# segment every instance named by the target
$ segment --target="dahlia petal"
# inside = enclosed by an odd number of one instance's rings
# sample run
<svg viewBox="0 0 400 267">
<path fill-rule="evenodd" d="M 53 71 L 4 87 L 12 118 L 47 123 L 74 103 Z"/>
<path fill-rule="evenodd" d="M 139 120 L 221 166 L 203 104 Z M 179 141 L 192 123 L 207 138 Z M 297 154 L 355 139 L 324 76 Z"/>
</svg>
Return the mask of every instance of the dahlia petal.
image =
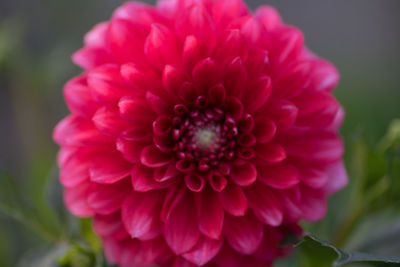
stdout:
<svg viewBox="0 0 400 267">
<path fill-rule="evenodd" d="M 175 257 L 174 261 L 173 262 L 172 267 L 196 267 L 196 265 L 190 261 L 187 260 L 181 257 Z"/>
<path fill-rule="evenodd" d="M 77 146 L 98 145 L 110 143 L 112 140 L 111 138 L 100 133 L 90 120 L 85 119 L 76 115 L 70 115 L 65 118 L 58 124 L 54 130 L 53 134 L 53 138 L 58 144 L 68 146 Z"/>
<path fill-rule="evenodd" d="M 114 103 L 118 101 L 121 97 L 129 92 L 127 88 L 122 80 L 120 73 L 120 67 L 117 65 L 113 65 L 109 64 L 107 65 L 103 65 L 90 71 L 88 74 L 88 78 L 87 81 L 88 85 L 91 89 L 93 96 L 95 100 L 101 103 Z"/>
<path fill-rule="evenodd" d="M 233 119 L 235 120 L 239 120 L 242 116 L 244 109 L 242 102 L 237 98 L 235 97 L 231 97 L 227 99 L 225 106 L 225 113 Z"/>
<path fill-rule="evenodd" d="M 275 99 L 271 100 L 263 111 L 269 115 L 272 120 L 273 120 L 277 127 L 277 131 L 282 132 L 286 131 L 291 128 L 294 124 L 297 118 L 298 114 L 298 108 L 292 103 L 285 100 L 281 100 Z"/>
<path fill-rule="evenodd" d="M 164 99 L 153 92 L 152 91 L 148 91 L 146 94 L 146 98 L 147 100 L 150 104 L 153 110 L 157 113 L 161 115 L 171 113 L 172 109 L 169 105 Z"/>
<path fill-rule="evenodd" d="M 85 46 L 89 46 L 96 47 L 94 46 L 100 47 L 104 47 L 106 42 L 106 34 L 108 27 L 109 22 L 101 22 L 96 25 L 86 34 L 84 38 L 84 42 Z"/>
<path fill-rule="evenodd" d="M 140 192 L 146 192 L 154 190 L 161 189 L 169 187 L 172 184 L 168 181 L 164 182 L 160 182 L 155 180 L 153 176 L 154 176 L 154 170 L 140 164 L 136 164 L 132 171 L 131 177 L 132 185 L 135 191 Z"/>
<path fill-rule="evenodd" d="M 232 62 L 236 58 L 242 61 L 246 61 L 248 54 L 248 48 L 245 40 L 238 29 L 233 29 L 225 31 L 221 36 L 220 39 L 217 43 L 216 47 L 213 53 L 214 56 L 223 66 Z"/>
<path fill-rule="evenodd" d="M 330 92 L 336 87 L 339 81 L 339 74 L 336 68 L 329 62 L 325 60 L 321 59 L 316 59 L 311 62 L 311 67 L 309 87 L 313 90 L 318 90 Z"/>
<path fill-rule="evenodd" d="M 294 187 L 288 190 L 279 192 L 280 194 L 280 199 L 283 207 L 285 211 L 285 222 L 297 222 L 302 219 L 303 213 L 300 207 L 299 203 L 299 199 L 297 199 L 297 195 L 300 191 L 299 187 Z"/>
<path fill-rule="evenodd" d="M 197 63 L 193 70 L 192 75 L 194 83 L 199 86 L 203 88 L 203 90 L 206 90 L 218 83 L 219 76 L 218 71 L 216 64 L 214 60 L 210 58 L 207 58 Z"/>
<path fill-rule="evenodd" d="M 115 18 L 110 22 L 107 33 L 108 44 L 111 51 L 115 59 L 121 64 L 129 62 L 138 62 L 140 63 L 145 62 L 145 57 L 143 52 L 141 49 L 137 49 L 137 47 L 143 47 L 146 37 L 149 31 L 149 27 L 142 24 L 134 23 L 128 20 L 119 18 Z"/>
<path fill-rule="evenodd" d="M 178 44 L 174 35 L 172 31 L 165 26 L 160 24 L 152 24 L 150 33 L 147 38 L 144 47 L 144 51 L 146 56 L 152 65 L 162 70 L 166 64 L 173 64 L 177 62 L 180 57 Z"/>
<path fill-rule="evenodd" d="M 327 132 L 323 132 L 319 133 L 300 136 L 292 139 L 285 143 L 285 149 L 289 155 L 303 159 L 312 161 L 317 162 L 327 162 L 327 163 L 336 161 L 342 158 L 344 149 L 342 142 L 339 137 L 335 133 Z"/>
<path fill-rule="evenodd" d="M 245 114 L 239 122 L 237 122 L 237 127 L 238 127 L 240 132 L 245 133 L 249 133 L 253 131 L 255 124 L 255 122 L 251 114 Z M 253 133 L 254 135 L 254 132 Z"/>
<path fill-rule="evenodd" d="M 294 61 L 300 56 L 303 49 L 304 42 L 304 38 L 302 32 L 294 27 L 288 26 L 284 26 L 276 28 L 270 31 L 268 45 L 269 43 L 270 58 L 272 63 L 276 66 L 281 66 L 285 64 L 289 61 Z"/>
<path fill-rule="evenodd" d="M 313 190 L 305 186 L 301 186 L 301 196 L 300 207 L 303 213 L 303 218 L 308 221 L 318 221 L 326 215 L 327 209 L 327 202 L 325 194 L 322 190 Z"/>
<path fill-rule="evenodd" d="M 88 46 L 90 47 L 85 47 L 79 50 L 73 54 L 72 59 L 75 64 L 85 69 L 92 69 L 101 65 L 109 63 L 112 63 L 112 60 L 110 56 L 104 48 L 100 47 L 92 47 Z"/>
<path fill-rule="evenodd" d="M 121 117 L 130 122 L 134 124 L 149 124 L 151 127 L 151 124 L 157 116 L 153 110 L 150 104 L 145 99 L 141 97 L 125 96 L 118 103 L 120 111 Z"/>
<path fill-rule="evenodd" d="M 108 185 L 97 184 L 93 184 L 88 192 L 87 201 L 90 206 L 97 214 L 106 215 L 112 214 L 120 209 L 125 198 L 132 189 L 129 183 L 129 179 L 124 179 L 124 180 Z"/>
<path fill-rule="evenodd" d="M 294 101 L 297 106 L 299 110 L 299 117 L 296 124 L 299 125 L 306 126 L 310 125 L 314 128 L 324 128 L 330 125 L 334 120 L 339 109 L 339 105 L 335 98 L 330 94 L 324 91 L 319 91 L 315 92 L 305 93 L 295 99 Z"/>
<path fill-rule="evenodd" d="M 300 175 L 301 182 L 309 187 L 314 188 L 319 188 L 324 187 L 327 183 L 329 179 L 327 172 L 324 169 L 326 168 L 323 168 L 308 166 L 303 163 L 300 164 L 302 165 L 297 164 L 299 165 L 299 169 L 301 176 Z"/>
<path fill-rule="evenodd" d="M 172 161 L 172 156 L 168 154 L 162 152 L 154 146 L 148 146 L 143 149 L 141 153 L 140 158 L 142 164 L 151 168 L 155 168 L 160 167 L 166 165 Z"/>
<path fill-rule="evenodd" d="M 158 182 L 162 182 L 167 181 L 179 175 L 180 173 L 176 168 L 174 163 L 170 163 L 168 166 L 164 166 L 156 169 L 154 173 L 154 180 Z"/>
<path fill-rule="evenodd" d="M 185 103 L 190 105 L 194 103 L 198 95 L 197 94 L 197 89 L 194 85 L 194 84 L 188 82 L 184 82 L 179 89 L 178 94 L 179 98 Z"/>
<path fill-rule="evenodd" d="M 344 109 L 340 106 L 339 107 L 336 114 L 334 119 L 332 123 L 327 127 L 327 131 L 328 130 L 336 132 L 339 130 L 343 123 L 345 115 L 345 113 Z"/>
<path fill-rule="evenodd" d="M 224 220 L 224 210 L 221 204 L 218 199 L 218 193 L 211 190 L 204 190 L 195 196 L 195 201 L 198 213 L 198 223 L 200 232 L 208 238 L 216 240 L 220 239 Z"/>
<path fill-rule="evenodd" d="M 274 188 L 279 189 L 286 189 L 296 185 L 300 182 L 300 176 L 298 170 L 292 165 L 286 162 L 280 162 L 282 163 L 274 164 L 269 166 L 257 167 L 258 173 L 258 180 L 267 185 Z"/>
<path fill-rule="evenodd" d="M 197 174 L 191 173 L 189 173 L 185 175 L 184 180 L 185 178 L 185 183 L 190 190 L 194 192 L 201 192 L 205 185 L 205 178 L 202 176 Z"/>
<path fill-rule="evenodd" d="M 226 69 L 226 70 L 223 76 L 223 81 L 224 85 L 227 90 L 227 93 L 229 93 L 229 95 L 236 96 L 242 96 L 242 95 L 247 93 L 244 88 L 246 80 L 247 80 L 247 71 L 243 63 L 241 58 L 237 57 L 230 62 Z"/>
<path fill-rule="evenodd" d="M 266 186 L 260 183 L 258 183 L 250 187 L 244 188 L 249 205 L 258 219 L 265 224 L 276 227 L 282 224 L 283 218 L 283 208 L 281 204 L 280 199 L 275 195 L 273 190 L 270 189 Z"/>
<path fill-rule="evenodd" d="M 325 187 L 325 191 L 329 194 L 335 193 L 336 192 L 341 189 L 345 186 L 347 185 L 348 181 L 346 169 L 343 161 L 339 161 L 339 162 L 328 167 L 328 174 L 329 178 L 328 182 Z"/>
<path fill-rule="evenodd" d="M 90 90 L 87 86 L 87 78 L 84 74 L 84 76 L 79 76 L 73 79 L 66 84 L 63 91 L 65 100 L 67 104 L 69 109 L 73 112 L 87 119 L 91 119 L 91 118 L 96 111 L 99 105 L 93 98 Z"/>
<path fill-rule="evenodd" d="M 153 133 L 157 136 L 161 136 L 169 133 L 172 129 L 172 120 L 169 118 L 171 117 L 160 115 L 153 123 Z"/>
<path fill-rule="evenodd" d="M 306 61 L 300 61 L 293 64 L 278 75 L 274 81 L 274 85 L 275 91 L 274 89 L 273 95 L 278 98 L 291 98 L 296 96 L 300 94 L 305 90 L 308 85 L 309 79 L 309 75 L 311 68 L 310 62 Z"/>
<path fill-rule="evenodd" d="M 111 151 L 109 152 L 105 152 L 93 158 L 91 166 L 89 172 L 91 181 L 102 184 L 111 184 L 116 182 L 126 177 L 130 174 L 132 168 L 132 164 L 126 161 L 118 151 Z"/>
<path fill-rule="evenodd" d="M 192 70 L 196 63 L 200 61 L 203 57 L 205 53 L 205 48 L 194 35 L 190 35 L 185 38 L 185 40 L 183 46 L 182 57 L 182 61 L 183 65 L 187 70 L 192 71 Z"/>
<path fill-rule="evenodd" d="M 253 82 L 251 82 L 247 87 L 252 89 L 247 91 L 246 91 L 244 95 L 243 96 L 242 101 L 247 112 L 251 113 L 255 111 L 264 105 L 268 99 L 271 93 L 272 89 L 271 78 L 267 76 L 262 76 L 257 80 Z"/>
<path fill-rule="evenodd" d="M 246 147 L 252 147 L 256 142 L 256 138 L 250 133 L 246 133 L 248 134 L 243 134 L 238 137 L 237 142 L 240 145 Z"/>
<path fill-rule="evenodd" d="M 133 88 L 132 92 L 137 96 L 143 96 L 146 90 L 150 90 L 161 86 L 160 76 L 153 70 L 149 66 L 141 65 L 133 63 L 128 63 L 121 66 L 121 75 L 124 81 Z"/>
<path fill-rule="evenodd" d="M 235 21 L 231 26 L 231 27 L 235 27 L 237 23 L 239 25 L 238 26 L 241 31 L 241 33 L 250 45 L 255 45 L 260 47 L 264 47 L 267 42 L 266 37 L 267 36 L 266 31 L 262 24 L 259 20 L 254 18 L 250 16 L 246 16 Z"/>
<path fill-rule="evenodd" d="M 235 250 L 240 253 L 249 255 L 255 252 L 261 243 L 263 238 L 263 226 L 251 213 L 247 213 L 245 216 L 239 217 L 235 217 L 228 215 L 225 217 L 226 221 L 224 231 L 225 229 L 225 236 L 230 246 Z"/>
<path fill-rule="evenodd" d="M 140 2 L 127 2 L 115 10 L 113 14 L 113 19 L 118 18 L 130 20 L 130 21 L 143 24 L 145 25 L 149 25 L 154 23 L 158 23 L 167 22 L 167 19 L 155 8 L 147 4 Z"/>
<path fill-rule="evenodd" d="M 230 177 L 237 185 L 242 186 L 248 186 L 254 183 L 257 178 L 257 170 L 253 164 L 249 163 L 244 163 L 243 165 L 235 166 L 232 168 L 231 172 Z"/>
<path fill-rule="evenodd" d="M 164 196 L 165 195 L 158 191 L 151 191 L 146 193 L 132 193 L 127 197 L 122 206 L 121 213 L 122 211 L 122 220 L 127 230 L 132 238 L 137 238 L 141 240 L 146 240 L 153 239 L 162 233 L 163 229 L 163 225 L 159 218 L 159 214 Z"/>
<path fill-rule="evenodd" d="M 163 71 L 162 80 L 163 87 L 164 87 L 166 91 L 170 93 L 174 93 L 178 92 L 180 87 L 182 84 L 187 78 L 185 73 L 180 69 L 174 66 L 170 65 L 166 65 Z"/>
<path fill-rule="evenodd" d="M 117 212 L 110 215 L 105 216 L 101 215 L 97 215 L 94 217 L 93 224 L 93 228 L 95 232 L 103 237 L 108 237 L 112 238 L 116 240 L 121 240 L 126 238 L 130 236 L 129 235 L 125 229 L 125 228 L 122 222 L 120 212 Z"/>
<path fill-rule="evenodd" d="M 209 180 L 208 180 L 211 187 L 211 188 L 217 192 L 222 192 L 226 187 L 228 183 L 228 181 L 225 177 L 218 173 L 210 173 L 209 178 Z"/>
<path fill-rule="evenodd" d="M 221 84 L 217 84 L 210 89 L 208 93 L 208 100 L 210 104 L 211 105 L 218 106 L 222 105 L 225 101 L 226 93 L 225 87 Z"/>
<path fill-rule="evenodd" d="M 184 258 L 193 263 L 197 266 L 202 266 L 206 264 L 212 260 L 218 253 L 221 248 L 223 243 L 223 239 L 216 240 L 207 238 L 207 237 L 202 236 L 194 248 L 188 252 L 182 255 Z"/>
<path fill-rule="evenodd" d="M 90 152 L 85 151 L 82 149 L 77 151 L 66 159 L 61 166 L 60 171 L 60 183 L 66 187 L 74 187 L 86 180 L 89 180 L 89 176 L 90 156 L 91 158 Z"/>
<path fill-rule="evenodd" d="M 87 194 L 90 186 L 90 182 L 84 182 L 72 188 L 66 188 L 64 192 L 64 202 L 68 208 L 69 211 L 76 216 L 81 217 L 93 216 L 94 215 L 94 211 L 93 210 L 90 206 L 87 201 Z"/>
<path fill-rule="evenodd" d="M 188 191 L 186 185 L 177 183 L 173 185 L 168 189 L 163 205 L 160 216 L 161 220 L 165 223 L 176 206 L 184 197 Z"/>
<path fill-rule="evenodd" d="M 279 14 L 276 9 L 270 6 L 265 5 L 258 8 L 255 13 L 255 17 L 259 19 L 267 30 L 271 30 L 282 24 L 282 20 Z"/>
<path fill-rule="evenodd" d="M 268 165 L 270 164 L 282 162 L 286 157 L 286 152 L 284 148 L 279 144 L 275 142 L 269 142 L 271 143 L 261 144 L 261 143 L 256 146 L 255 147 L 256 156 L 257 160 L 257 164 L 262 165 Z"/>
<path fill-rule="evenodd" d="M 214 6 L 213 13 L 213 17 L 218 28 L 223 28 L 227 26 L 231 23 L 231 21 L 238 17 L 245 16 L 249 14 L 249 10 L 248 10 L 246 5 L 243 1 L 239 0 L 221 0 L 217 2 L 216 2 Z"/>
<path fill-rule="evenodd" d="M 240 187 L 233 183 L 229 183 L 226 187 L 219 195 L 221 203 L 226 211 L 232 215 L 235 216 L 243 216 L 245 213 L 247 209 L 247 199 L 243 191 Z"/>
<path fill-rule="evenodd" d="M 143 141 L 151 139 L 151 135 L 152 133 L 151 128 L 146 125 L 136 125 L 120 133 L 120 137 L 125 140 L 128 141 Z"/>
<path fill-rule="evenodd" d="M 252 159 L 255 155 L 254 149 L 253 148 L 245 147 L 240 147 L 237 151 L 236 153 L 237 157 L 244 160 L 248 160 Z"/>
<path fill-rule="evenodd" d="M 136 163 L 140 162 L 140 156 L 142 152 L 142 151 L 146 145 L 150 144 L 147 139 L 141 140 L 132 141 L 124 139 L 125 138 L 118 138 L 116 142 L 116 149 L 120 152 L 121 152 L 124 159 L 132 163 Z"/>
<path fill-rule="evenodd" d="M 275 136 L 277 130 L 277 126 L 276 125 L 271 119 L 267 118 L 262 118 L 264 119 L 259 119 L 255 121 L 255 127 L 253 131 L 253 133 L 257 141 L 258 142 L 262 143 L 266 143 L 272 140 Z"/>
<path fill-rule="evenodd" d="M 129 124 L 124 120 L 120 117 L 118 109 L 116 107 L 104 106 L 103 107 L 97 110 L 92 119 L 96 127 L 104 134 L 110 136 L 116 136 L 120 134 L 123 130 L 128 128 Z"/>
<path fill-rule="evenodd" d="M 248 72 L 248 76 L 252 78 L 254 77 L 258 77 L 261 73 L 265 73 L 270 67 L 270 64 L 269 55 L 268 51 L 263 49 L 251 49 L 249 52 L 248 58 L 246 62 L 247 72 Z"/>
<path fill-rule="evenodd" d="M 197 219 L 196 212 L 193 208 L 194 203 L 190 196 L 186 195 L 174 208 L 166 221 L 164 233 L 166 241 L 169 246 L 174 253 L 179 255 L 189 251 L 194 248 L 198 241 L 200 236 L 199 230 L 197 224 Z"/>
<path fill-rule="evenodd" d="M 194 35 L 200 40 L 210 40 L 210 37 L 214 35 L 216 29 L 215 24 L 212 18 L 204 6 L 200 3 L 196 1 L 192 6 L 184 10 L 182 14 L 180 14 L 177 20 L 175 25 L 176 27 L 176 31 L 179 35 L 184 37 L 190 35 Z"/>
</svg>

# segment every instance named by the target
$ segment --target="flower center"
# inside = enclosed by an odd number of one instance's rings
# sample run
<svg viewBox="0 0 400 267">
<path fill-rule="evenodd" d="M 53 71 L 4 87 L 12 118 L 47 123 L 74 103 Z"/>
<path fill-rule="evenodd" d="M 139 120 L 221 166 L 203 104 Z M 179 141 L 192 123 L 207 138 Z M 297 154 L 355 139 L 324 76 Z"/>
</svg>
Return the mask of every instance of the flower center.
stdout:
<svg viewBox="0 0 400 267">
<path fill-rule="evenodd" d="M 183 105 L 180 105 L 175 108 L 175 116 L 173 119 L 174 128 L 172 134 L 175 141 L 174 150 L 179 160 L 183 162 L 182 165 L 189 170 L 207 171 L 211 168 L 218 167 L 221 162 L 232 159 L 235 153 L 236 141 L 238 130 L 235 121 L 230 118 L 225 116 L 223 111 L 217 108 L 192 108 L 190 109 Z"/>
</svg>

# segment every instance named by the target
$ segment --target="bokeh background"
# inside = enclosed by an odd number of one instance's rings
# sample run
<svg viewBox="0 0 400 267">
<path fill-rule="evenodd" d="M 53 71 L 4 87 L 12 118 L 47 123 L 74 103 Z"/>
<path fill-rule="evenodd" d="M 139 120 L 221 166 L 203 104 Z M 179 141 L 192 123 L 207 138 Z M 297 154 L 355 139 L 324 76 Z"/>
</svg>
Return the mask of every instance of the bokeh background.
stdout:
<svg viewBox="0 0 400 267">
<path fill-rule="evenodd" d="M 57 148 L 52 141 L 52 128 L 67 112 L 62 96 L 63 83 L 81 71 L 71 62 L 70 55 L 82 46 L 82 36 L 94 25 L 109 18 L 113 10 L 124 1 L 117 0 L 0 0 L 0 169 L 4 176 L 11 176 L 16 182 L 22 196 L 33 202 L 32 206 L 44 207 L 48 205 L 43 195 L 47 193 L 39 190 L 43 184 L 49 183 L 49 177 L 56 176 L 57 171 L 54 165 Z M 335 93 L 347 112 L 346 120 L 342 132 L 348 148 L 356 133 L 362 132 L 369 144 L 375 144 L 385 132 L 391 120 L 400 116 L 400 0 L 339 0 L 331 1 L 309 0 L 298 1 L 288 0 L 246 0 L 253 10 L 259 5 L 266 4 L 276 6 L 286 23 L 297 26 L 304 32 L 307 46 L 317 54 L 332 61 L 341 72 L 341 82 Z M 41 237 L 25 224 L 21 224 L 0 213 L 0 266 L 24 266 L 24 260 L 34 251 L 49 246 L 49 242 Z M 334 224 L 339 220 L 346 209 L 346 200 L 351 198 L 352 190 L 348 189 L 332 200 L 330 215 L 322 222 L 311 228 L 326 239 L 332 239 Z M 392 223 L 400 240 L 400 221 Z M 34 220 L 42 212 L 32 209 L 29 215 Z M 152 4 L 156 1 L 146 1 Z"/>
</svg>

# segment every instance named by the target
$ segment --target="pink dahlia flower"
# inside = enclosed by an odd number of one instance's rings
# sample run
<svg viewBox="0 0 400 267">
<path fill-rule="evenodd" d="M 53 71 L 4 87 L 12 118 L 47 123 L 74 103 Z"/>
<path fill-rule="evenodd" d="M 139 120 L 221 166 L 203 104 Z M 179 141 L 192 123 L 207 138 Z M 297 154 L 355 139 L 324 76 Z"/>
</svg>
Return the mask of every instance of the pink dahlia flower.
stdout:
<svg viewBox="0 0 400 267">
<path fill-rule="evenodd" d="M 94 230 L 101 236 L 108 260 L 123 267 L 137 266 L 219 266 L 223 267 L 270 266 L 276 258 L 288 254 L 290 249 L 279 246 L 286 234 L 302 232 L 297 225 L 299 220 L 316 221 L 326 214 L 328 195 L 343 187 L 348 182 L 342 161 L 343 145 L 337 133 L 345 113 L 331 93 L 338 81 L 338 73 L 330 63 L 315 56 L 304 47 L 302 34 L 298 29 L 284 24 L 275 9 L 265 5 L 252 14 L 241 0 L 160 0 L 156 7 L 130 1 L 116 10 L 110 21 L 99 24 L 85 36 L 85 46 L 73 55 L 74 62 L 85 69 L 84 73 L 65 84 L 64 95 L 72 114 L 59 123 L 54 132 L 54 139 L 61 146 L 58 161 L 61 168 L 60 179 L 65 188 L 65 204 L 74 215 L 94 217 Z"/>
</svg>

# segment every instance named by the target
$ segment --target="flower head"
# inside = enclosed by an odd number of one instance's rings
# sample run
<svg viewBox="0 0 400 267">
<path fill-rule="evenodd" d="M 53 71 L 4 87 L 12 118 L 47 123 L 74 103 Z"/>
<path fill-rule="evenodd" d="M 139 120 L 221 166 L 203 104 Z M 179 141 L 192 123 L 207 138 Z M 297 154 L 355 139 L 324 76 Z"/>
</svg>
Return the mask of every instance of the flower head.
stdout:
<svg viewBox="0 0 400 267">
<path fill-rule="evenodd" d="M 299 220 L 315 221 L 325 216 L 327 196 L 343 187 L 347 180 L 342 161 L 343 145 L 337 134 L 344 112 L 331 93 L 338 81 L 338 73 L 330 63 L 315 56 L 304 47 L 302 33 L 294 27 L 285 25 L 273 7 L 261 6 L 253 15 L 241 0 L 160 0 L 156 7 L 130 1 L 116 10 L 110 21 L 98 24 L 85 37 L 85 46 L 73 55 L 74 62 L 85 69 L 84 73 L 68 82 L 64 90 L 65 99 L 72 114 L 59 123 L 54 132 L 54 139 L 61 146 L 58 161 L 61 168 L 60 179 L 65 188 L 65 202 L 70 211 L 77 216 L 94 216 L 94 230 L 102 237 L 107 259 L 123 267 L 160 265 L 165 266 L 269 266 L 275 259 L 288 253 L 291 249 L 278 246 L 286 234 L 302 232 L 297 225 Z"/>
</svg>

